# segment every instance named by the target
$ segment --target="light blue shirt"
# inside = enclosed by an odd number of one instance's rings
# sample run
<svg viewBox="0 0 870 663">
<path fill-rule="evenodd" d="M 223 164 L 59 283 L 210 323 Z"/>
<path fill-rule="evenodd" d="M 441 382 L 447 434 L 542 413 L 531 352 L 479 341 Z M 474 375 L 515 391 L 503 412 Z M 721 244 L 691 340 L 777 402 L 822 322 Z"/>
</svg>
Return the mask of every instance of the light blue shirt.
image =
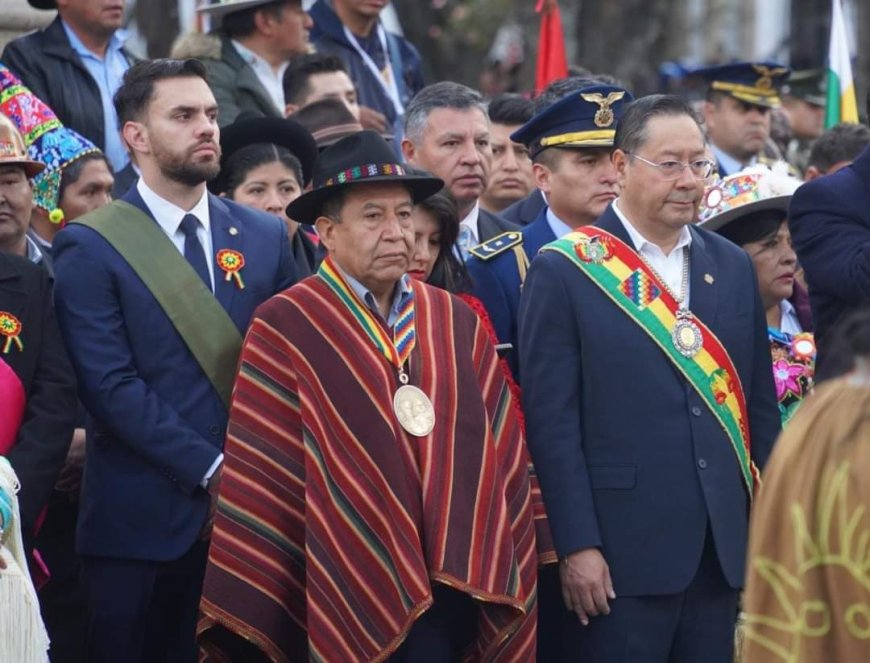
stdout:
<svg viewBox="0 0 870 663">
<path fill-rule="evenodd" d="M 130 65 L 122 52 L 122 46 L 127 37 L 127 31 L 117 30 L 110 39 L 106 51 L 105 58 L 101 58 L 87 48 L 69 26 L 61 21 L 72 48 L 80 57 L 83 64 L 97 84 L 100 92 L 104 121 L 104 133 L 105 153 L 113 167 L 115 173 L 124 169 L 130 160 L 122 140 L 113 101 L 114 95 L 122 84 L 124 74 Z"/>
<path fill-rule="evenodd" d="M 405 274 L 401 278 L 396 287 L 388 317 L 386 321 L 388 326 L 392 328 L 398 319 L 399 313 L 406 302 L 413 292 L 409 276 Z M 339 270 L 355 293 L 368 307 L 374 314 L 383 319 L 375 298 L 371 291 L 357 280 L 339 268 Z"/>
<path fill-rule="evenodd" d="M 715 145 L 710 142 L 710 147 L 715 157 L 725 171 L 718 174 L 723 178 L 734 174 L 742 170 L 747 167 L 754 165 L 757 161 L 757 157 L 753 157 L 748 163 L 744 164 L 724 152 Z"/>
<path fill-rule="evenodd" d="M 548 207 L 546 211 L 546 219 L 550 228 L 558 240 L 574 230 L 566 224 L 553 213 L 551 208 Z"/>
</svg>

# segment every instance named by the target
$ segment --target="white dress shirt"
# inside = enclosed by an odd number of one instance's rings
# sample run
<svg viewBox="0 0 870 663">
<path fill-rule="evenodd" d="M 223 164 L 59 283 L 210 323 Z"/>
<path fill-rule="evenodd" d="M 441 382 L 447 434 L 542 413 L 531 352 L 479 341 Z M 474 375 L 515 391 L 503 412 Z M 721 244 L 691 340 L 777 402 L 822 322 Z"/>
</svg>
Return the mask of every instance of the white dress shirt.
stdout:
<svg viewBox="0 0 870 663">
<path fill-rule="evenodd" d="M 214 255 L 211 233 L 207 191 L 204 191 L 202 197 L 191 210 L 186 211 L 161 197 L 148 187 L 141 177 L 137 184 L 137 190 L 159 225 L 183 256 L 185 238 L 180 226 L 181 222 L 186 214 L 192 214 L 198 218 L 200 223 L 197 229 L 197 236 L 203 248 L 209 269 L 212 291 L 214 291 Z"/>
<path fill-rule="evenodd" d="M 192 214 L 198 218 L 200 223 L 197 229 L 197 236 L 203 248 L 208 265 L 212 291 L 214 291 L 214 263 L 213 248 L 210 230 L 210 221 L 207 190 L 203 192 L 202 197 L 191 210 L 186 211 L 161 197 L 146 185 L 141 177 L 137 183 L 137 190 L 160 227 L 166 234 L 183 256 L 185 236 L 180 228 L 181 221 L 186 214 Z M 200 484 L 204 488 L 208 488 L 208 482 L 221 464 L 223 459 L 223 453 L 219 454 L 207 471 Z"/>
<path fill-rule="evenodd" d="M 289 64 L 289 61 L 282 63 L 276 70 L 265 60 L 236 40 L 230 40 L 233 46 L 242 58 L 253 70 L 279 112 L 283 116 L 286 104 L 283 87 L 283 75 Z"/>
<path fill-rule="evenodd" d="M 477 201 L 474 206 L 466 216 L 460 222 L 460 228 L 467 228 L 471 235 L 471 242 L 470 247 L 474 247 L 480 243 L 479 223 L 479 201 Z"/>
<path fill-rule="evenodd" d="M 781 314 L 780 331 L 793 335 L 799 334 L 803 332 L 796 310 L 790 301 L 786 300 L 782 300 L 780 304 Z"/>
<path fill-rule="evenodd" d="M 664 281 L 675 297 L 680 297 L 682 287 L 684 258 L 682 249 L 688 250 L 692 241 L 691 233 L 686 225 L 682 227 L 677 242 L 670 253 L 666 255 L 659 246 L 647 240 L 618 208 L 618 199 L 612 203 L 613 209 L 625 228 L 636 250 L 657 273 Z M 689 305 L 689 284 L 687 279 L 683 303 L 687 308 Z"/>
</svg>

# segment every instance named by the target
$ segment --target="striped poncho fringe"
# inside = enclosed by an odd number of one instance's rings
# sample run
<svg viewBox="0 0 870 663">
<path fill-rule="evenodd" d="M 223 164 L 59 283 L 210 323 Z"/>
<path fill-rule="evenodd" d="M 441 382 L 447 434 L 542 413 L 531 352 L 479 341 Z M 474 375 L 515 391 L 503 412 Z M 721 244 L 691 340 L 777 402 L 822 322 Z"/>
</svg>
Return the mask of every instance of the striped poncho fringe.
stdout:
<svg viewBox="0 0 870 663">
<path fill-rule="evenodd" d="M 415 282 L 417 343 L 410 359 L 409 378 L 431 398 L 436 412 L 436 428 L 425 438 L 410 437 L 398 424 L 392 410 L 392 396 L 398 387 L 396 372 L 364 337 L 351 314 L 319 277 L 312 277 L 261 306 L 246 339 L 232 405 L 219 502 L 203 594 L 199 641 L 212 660 L 234 660 L 245 647 L 258 649 L 273 661 L 384 661 L 398 648 L 415 621 L 432 603 L 431 583 L 440 582 L 473 596 L 479 611 L 477 635 L 465 658 L 484 661 L 525 661 L 534 659 L 536 611 L 536 552 L 527 462 L 522 434 L 492 345 L 475 314 L 451 294 Z"/>
</svg>

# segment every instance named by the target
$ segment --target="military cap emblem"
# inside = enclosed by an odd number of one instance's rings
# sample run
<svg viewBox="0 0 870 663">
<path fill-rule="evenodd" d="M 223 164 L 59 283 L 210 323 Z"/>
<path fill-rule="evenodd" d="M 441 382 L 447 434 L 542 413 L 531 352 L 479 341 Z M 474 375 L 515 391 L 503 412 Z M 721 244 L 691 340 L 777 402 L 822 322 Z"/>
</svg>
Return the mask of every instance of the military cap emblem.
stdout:
<svg viewBox="0 0 870 663">
<path fill-rule="evenodd" d="M 622 99 L 626 95 L 624 91 L 610 92 L 605 98 L 601 93 L 581 93 L 581 98 L 585 101 L 596 104 L 600 107 L 596 112 L 594 118 L 594 122 L 597 127 L 602 128 L 610 127 L 614 123 L 615 117 L 611 107 L 613 103 Z"/>
<path fill-rule="evenodd" d="M 788 72 L 790 69 L 783 67 L 768 67 L 763 65 L 753 64 L 753 67 L 760 77 L 756 83 L 756 87 L 762 90 L 770 90 L 773 86 L 773 78 L 780 76 Z"/>
</svg>

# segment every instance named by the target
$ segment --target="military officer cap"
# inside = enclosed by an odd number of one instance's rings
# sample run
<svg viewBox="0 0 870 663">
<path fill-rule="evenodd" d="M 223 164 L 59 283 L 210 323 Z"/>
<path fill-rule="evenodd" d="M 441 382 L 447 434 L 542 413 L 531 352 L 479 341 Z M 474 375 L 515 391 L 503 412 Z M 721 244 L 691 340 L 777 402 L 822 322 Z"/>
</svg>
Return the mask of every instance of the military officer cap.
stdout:
<svg viewBox="0 0 870 663">
<path fill-rule="evenodd" d="M 773 62 L 764 62 L 758 63 L 742 62 L 700 69 L 695 72 L 703 77 L 708 82 L 710 90 L 722 92 L 738 100 L 750 104 L 770 108 L 779 108 L 781 104 L 780 91 L 791 73 L 789 68 Z"/>
<path fill-rule="evenodd" d="M 827 73 L 825 69 L 816 69 L 797 71 L 792 72 L 787 82 L 783 87 L 783 93 L 812 105 L 821 106 L 826 106 L 826 83 Z"/>
<path fill-rule="evenodd" d="M 511 135 L 511 140 L 526 145 L 532 157 L 550 147 L 568 148 L 613 147 L 616 125 L 626 105 L 634 99 L 629 92 L 619 87 L 604 85 L 595 85 L 573 92 L 542 110 Z"/>
</svg>

